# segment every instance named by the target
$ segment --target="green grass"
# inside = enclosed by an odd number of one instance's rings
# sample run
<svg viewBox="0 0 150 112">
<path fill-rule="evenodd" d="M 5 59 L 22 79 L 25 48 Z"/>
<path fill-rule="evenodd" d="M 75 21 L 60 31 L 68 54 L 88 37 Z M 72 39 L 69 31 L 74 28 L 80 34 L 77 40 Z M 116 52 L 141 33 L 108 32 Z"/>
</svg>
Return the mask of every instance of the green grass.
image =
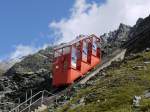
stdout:
<svg viewBox="0 0 150 112">
<path fill-rule="evenodd" d="M 150 52 L 149 52 L 144 53 L 138 54 L 137 53 L 138 57 L 134 59 L 128 59 L 122 62 L 119 66 L 115 67 L 111 66 L 110 67 L 106 69 L 106 77 L 100 79 L 98 75 L 95 80 L 91 80 L 94 81 L 94 84 L 85 88 L 79 89 L 73 98 L 68 103 L 63 106 L 56 109 L 55 111 L 58 112 L 133 112 L 137 111 L 142 112 L 150 111 L 150 99 L 145 99 L 143 96 L 139 106 L 141 107 L 137 108 L 133 108 L 132 103 L 133 97 L 136 95 L 142 96 L 146 90 L 150 90 L 150 64 L 144 64 L 144 61 L 150 60 Z M 81 98 L 84 98 L 84 105 L 79 105 L 78 103 Z M 73 107 L 72 109 L 73 105 L 77 105 L 74 108 Z M 136 66 L 140 66 L 139 68 Z"/>
</svg>

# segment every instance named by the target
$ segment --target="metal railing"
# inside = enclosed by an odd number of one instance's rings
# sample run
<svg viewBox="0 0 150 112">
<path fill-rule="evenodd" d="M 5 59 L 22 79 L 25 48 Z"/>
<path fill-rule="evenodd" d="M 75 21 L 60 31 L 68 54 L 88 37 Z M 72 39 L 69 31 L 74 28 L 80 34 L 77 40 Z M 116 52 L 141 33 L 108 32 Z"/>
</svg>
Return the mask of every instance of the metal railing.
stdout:
<svg viewBox="0 0 150 112">
<path fill-rule="evenodd" d="M 44 103 L 45 99 L 51 96 L 57 96 L 45 90 L 42 91 L 39 91 L 39 92 L 32 96 L 28 99 L 16 107 L 10 111 L 8 112 L 30 112 L 35 109 L 42 105 Z M 57 102 L 57 99 L 56 100 Z"/>
</svg>

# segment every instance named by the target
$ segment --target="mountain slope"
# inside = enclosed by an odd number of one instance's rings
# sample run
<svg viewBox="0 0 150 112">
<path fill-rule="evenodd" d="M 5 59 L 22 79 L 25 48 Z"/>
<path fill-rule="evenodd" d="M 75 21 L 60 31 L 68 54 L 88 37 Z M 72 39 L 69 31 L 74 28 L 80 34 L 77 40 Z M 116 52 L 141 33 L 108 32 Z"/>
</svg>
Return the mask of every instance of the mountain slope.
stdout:
<svg viewBox="0 0 150 112">
<path fill-rule="evenodd" d="M 17 61 L 13 60 L 9 61 L 1 61 L 0 64 L 0 70 L 4 72 L 3 73 L 5 72 L 13 66 Z"/>
<path fill-rule="evenodd" d="M 21 62 L 17 63 L 8 70 L 5 75 L 9 76 L 13 76 L 15 74 L 21 74 L 19 75 L 23 74 L 34 73 L 42 69 L 44 69 L 50 71 L 52 70 L 50 70 L 51 62 L 52 62 L 51 58 L 53 54 L 52 52 L 52 48 L 48 48 L 44 50 L 42 50 L 32 55 L 30 55 L 23 59 Z"/>
<path fill-rule="evenodd" d="M 0 78 L 0 92 L 3 93 L 7 93 L 3 96 L 0 95 L 1 99 L 4 99 L 6 101 L 4 102 L 12 101 L 13 104 L 14 102 L 16 98 L 21 97 L 21 101 L 23 101 L 25 97 L 26 92 L 30 93 L 31 88 L 34 94 L 39 91 L 42 90 L 46 89 L 50 90 L 52 86 L 51 87 L 52 75 L 51 70 L 53 54 L 53 50 L 52 47 L 49 47 L 44 50 L 40 50 L 40 51 L 32 55 L 30 55 L 26 57 L 21 61 L 15 64 L 5 73 L 4 74 L 3 78 Z M 0 101 L 0 102 L 3 101 L 3 100 Z"/>
<path fill-rule="evenodd" d="M 1 77 L 4 73 L 4 70 L 2 69 L 0 69 L 0 75 Z"/>
<path fill-rule="evenodd" d="M 123 112 L 146 111 L 150 111 L 149 105 L 150 101 L 150 99 L 145 98 L 144 95 L 148 93 L 149 91 L 150 83 L 150 79 L 149 75 L 150 71 L 150 63 L 146 63 L 150 61 L 150 52 L 143 52 L 145 53 L 140 53 L 133 56 L 128 57 L 122 62 L 116 62 L 114 63 L 109 67 L 105 69 L 94 77 L 89 81 L 85 85 L 73 92 L 74 93 L 70 99 L 70 101 L 66 104 L 61 107 L 54 109 L 57 112 L 109 112 Z M 135 96 L 141 96 L 142 100 L 140 102 L 140 106 L 135 108 L 133 106 L 133 97 Z M 101 76 L 103 75 L 104 77 Z"/>
<path fill-rule="evenodd" d="M 60 112 L 109 112 L 107 111 L 114 112 L 135 112 L 133 111 L 141 112 L 150 111 L 150 98 L 149 100 L 150 94 L 150 88 L 149 90 L 150 84 L 150 76 L 149 78 L 150 70 L 150 16 L 142 20 L 141 17 L 134 26 L 125 31 L 119 30 L 120 28 L 117 30 L 108 34 L 103 35 L 102 37 L 107 38 L 108 43 L 112 47 L 120 47 L 127 48 L 127 56 L 124 61 L 120 62 L 115 62 L 109 67 L 105 69 L 94 77 L 88 82 L 83 86 L 79 87 L 79 88 L 72 92 L 74 94 L 71 96 L 67 96 L 69 101 L 67 104 L 61 106 L 57 105 L 52 106 L 51 104 L 50 107 L 50 111 L 52 110 Z M 133 105 L 133 101 L 135 97 L 136 96 L 139 96 L 143 99 L 139 100 L 139 104 L 140 105 L 135 107 L 135 102 Z M 61 101 L 65 101 L 66 99 L 65 98 Z M 125 39 L 125 41 L 123 40 L 121 39 Z M 103 75 L 104 77 L 100 76 Z"/>
</svg>

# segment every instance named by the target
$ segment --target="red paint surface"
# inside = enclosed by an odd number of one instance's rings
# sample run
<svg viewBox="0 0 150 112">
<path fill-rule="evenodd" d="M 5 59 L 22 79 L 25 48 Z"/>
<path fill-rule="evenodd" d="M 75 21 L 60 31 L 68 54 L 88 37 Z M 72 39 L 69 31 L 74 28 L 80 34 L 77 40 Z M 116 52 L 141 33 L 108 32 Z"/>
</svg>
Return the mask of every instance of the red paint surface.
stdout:
<svg viewBox="0 0 150 112">
<path fill-rule="evenodd" d="M 71 84 L 78 78 L 83 76 L 84 75 L 90 70 L 96 66 L 96 65 L 101 63 L 101 53 L 99 48 L 97 48 L 97 53 L 95 54 L 96 55 L 92 54 L 92 49 L 91 45 L 88 49 L 88 62 L 87 60 L 83 60 L 81 55 L 80 57 L 79 57 L 77 61 L 77 68 L 73 68 L 71 65 L 71 51 L 70 49 L 70 53 L 64 55 L 63 52 L 59 57 L 58 56 L 55 60 L 53 64 L 53 80 L 52 85 L 57 87 L 65 85 Z M 74 44 L 69 47 L 71 48 L 77 43 L 72 43 Z M 84 40 L 80 40 L 81 46 L 82 46 L 82 41 Z M 81 49 L 77 48 L 82 51 L 82 47 L 79 48 Z M 96 36 L 92 38 L 97 38 Z M 89 46 L 91 44 L 90 42 Z M 60 47 L 59 49 L 61 49 Z M 90 62 L 89 60 L 90 58 Z M 90 38 L 91 40 L 91 37 Z M 81 54 L 82 56 L 82 53 Z"/>
</svg>

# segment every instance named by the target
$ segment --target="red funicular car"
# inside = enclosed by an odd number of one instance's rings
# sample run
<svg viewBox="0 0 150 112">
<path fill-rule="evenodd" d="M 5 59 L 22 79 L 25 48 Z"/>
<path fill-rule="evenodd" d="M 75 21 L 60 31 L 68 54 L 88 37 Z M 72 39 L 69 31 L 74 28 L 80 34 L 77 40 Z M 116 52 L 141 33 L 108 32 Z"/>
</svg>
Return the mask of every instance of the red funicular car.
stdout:
<svg viewBox="0 0 150 112">
<path fill-rule="evenodd" d="M 55 48 L 54 49 L 54 53 L 53 72 L 53 86 L 57 87 L 65 85 L 72 84 L 77 78 L 81 77 L 98 64 L 101 63 L 101 56 L 100 41 L 102 40 L 94 35 L 86 36 L 81 35 L 74 40 L 66 44 L 61 45 Z"/>
</svg>

